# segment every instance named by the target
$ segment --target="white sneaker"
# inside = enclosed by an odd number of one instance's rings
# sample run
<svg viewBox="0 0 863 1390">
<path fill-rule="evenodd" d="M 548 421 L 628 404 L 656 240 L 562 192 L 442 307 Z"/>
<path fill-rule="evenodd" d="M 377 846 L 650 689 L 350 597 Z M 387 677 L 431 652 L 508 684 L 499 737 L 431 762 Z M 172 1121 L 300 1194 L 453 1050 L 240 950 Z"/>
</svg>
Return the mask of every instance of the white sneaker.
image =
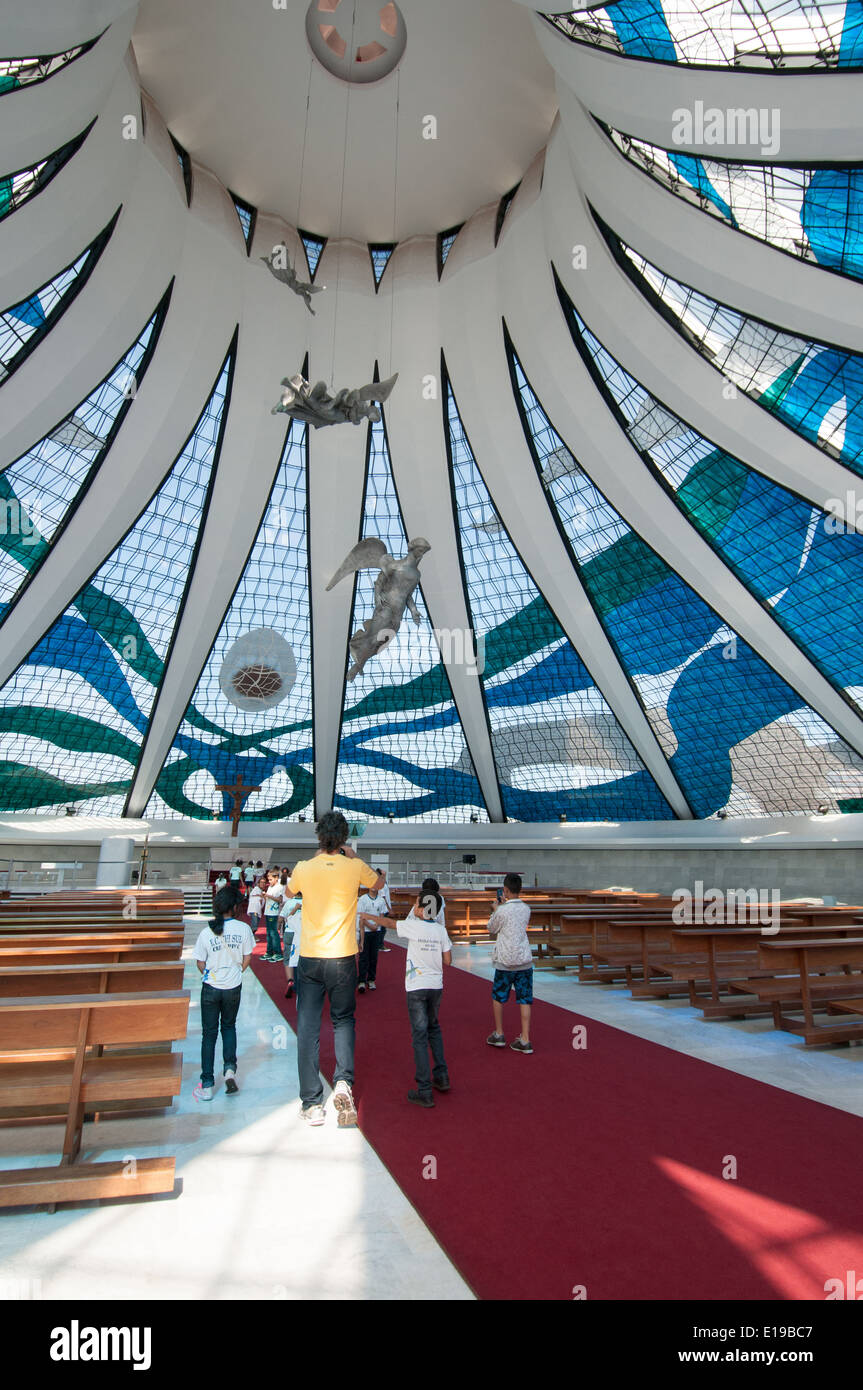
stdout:
<svg viewBox="0 0 863 1390">
<path fill-rule="evenodd" d="M 194 1089 L 193 1094 L 195 1098 L 200 1101 L 212 1101 L 214 1092 L 214 1086 L 204 1087 L 200 1082 Z"/>
<path fill-rule="evenodd" d="M 376 990 L 376 984 L 373 980 L 368 983 L 368 988 L 371 992 Z"/>
<path fill-rule="evenodd" d="M 352 1127 L 357 1125 L 357 1113 L 350 1085 L 344 1080 L 339 1080 L 336 1084 L 333 1097 L 334 1105 L 338 1115 L 338 1127 Z"/>
<path fill-rule="evenodd" d="M 304 1120 L 311 1126 L 322 1126 L 325 1122 L 325 1111 L 323 1105 L 317 1104 L 302 1108 L 301 1113 Z"/>
</svg>

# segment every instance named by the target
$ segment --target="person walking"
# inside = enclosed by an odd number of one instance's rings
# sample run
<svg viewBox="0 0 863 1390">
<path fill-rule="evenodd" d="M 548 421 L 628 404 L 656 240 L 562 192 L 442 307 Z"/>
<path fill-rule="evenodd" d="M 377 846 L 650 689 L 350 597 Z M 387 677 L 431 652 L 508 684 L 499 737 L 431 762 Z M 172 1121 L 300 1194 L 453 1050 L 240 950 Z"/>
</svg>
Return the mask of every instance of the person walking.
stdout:
<svg viewBox="0 0 863 1390">
<path fill-rule="evenodd" d="M 494 910 L 488 924 L 489 935 L 496 939 L 491 957 L 495 968 L 492 989 L 494 1032 L 485 1039 L 490 1046 L 501 1048 L 506 1046 L 503 1024 L 503 1007 L 513 990 L 520 1012 L 521 1032 L 510 1044 L 511 1050 L 529 1055 L 534 1051 L 530 1039 L 530 1021 L 533 998 L 533 958 L 527 930 L 530 914 L 529 905 L 521 899 L 522 879 L 518 873 L 507 873 L 503 881 L 502 903 Z"/>
<path fill-rule="evenodd" d="M 272 869 L 268 871 L 264 905 L 264 916 L 267 933 L 267 944 L 266 951 L 262 959 L 267 962 L 280 962 L 282 958 L 282 951 L 279 933 L 279 925 L 286 896 L 285 891 L 281 884 L 279 871 Z"/>
<path fill-rule="evenodd" d="M 442 908 L 441 896 L 437 892 L 421 895 L 405 920 L 398 923 L 397 934 L 407 941 L 405 986 L 415 1063 L 416 1088 L 408 1091 L 407 1100 L 424 1108 L 434 1108 L 433 1088 L 445 1093 L 450 1090 L 450 1080 L 444 1052 L 439 1013 L 443 989 L 443 966 L 451 964 L 452 944 L 445 928 L 436 919 Z"/>
<path fill-rule="evenodd" d="M 201 1008 L 202 1028 L 202 1067 L 200 1081 L 193 1093 L 199 1101 L 212 1101 L 215 1083 L 214 1068 L 216 1038 L 221 1029 L 225 1087 L 227 1095 L 238 1092 L 237 1080 L 237 1042 L 236 1021 L 242 993 L 242 975 L 250 963 L 254 948 L 254 938 L 248 924 L 234 919 L 236 896 L 229 887 L 216 894 L 214 918 L 198 936 L 194 953 L 197 966 L 202 976 Z"/>
<path fill-rule="evenodd" d="M 343 814 L 331 810 L 322 816 L 316 826 L 319 848 L 314 858 L 297 863 L 287 885 L 291 894 L 302 893 L 302 941 L 297 970 L 298 1017 L 297 1034 L 298 1068 L 303 1118 L 312 1126 L 324 1124 L 323 1087 L 319 1069 L 320 1035 L 324 1000 L 328 999 L 335 1044 L 334 1104 L 340 1127 L 356 1126 L 357 1116 L 353 1095 L 357 969 L 356 928 L 357 896 L 360 885 L 378 892 L 386 878 L 360 859 L 348 844 L 349 826 Z"/>
</svg>

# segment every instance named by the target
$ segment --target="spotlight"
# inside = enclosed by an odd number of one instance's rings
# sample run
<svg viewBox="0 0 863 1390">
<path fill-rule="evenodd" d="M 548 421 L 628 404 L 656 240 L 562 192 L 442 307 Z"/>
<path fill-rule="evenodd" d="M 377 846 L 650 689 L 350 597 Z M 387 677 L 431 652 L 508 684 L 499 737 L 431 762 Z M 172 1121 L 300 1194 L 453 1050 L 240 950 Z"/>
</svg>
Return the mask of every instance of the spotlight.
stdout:
<svg viewBox="0 0 863 1390">
<path fill-rule="evenodd" d="M 830 806 L 826 803 L 821 802 L 817 808 L 818 814 L 823 815 L 827 815 L 830 810 Z"/>
<path fill-rule="evenodd" d="M 65 806 L 65 816 L 74 816 L 78 813 L 74 806 Z"/>
<path fill-rule="evenodd" d="M 727 818 L 727 812 L 724 808 L 719 810 L 718 810 L 716 814 L 718 819 L 723 820 Z"/>
<path fill-rule="evenodd" d="M 390 810 L 387 815 L 387 818 L 390 823 L 394 822 L 395 817 L 394 812 Z"/>
<path fill-rule="evenodd" d="M 305 814 L 301 813 L 298 816 L 298 820 L 301 824 L 306 822 L 306 818 Z"/>
<path fill-rule="evenodd" d="M 559 823 L 564 824 L 562 823 L 567 823 L 567 813 L 563 812 L 559 814 Z"/>
<path fill-rule="evenodd" d="M 479 816 L 475 813 L 471 813 L 470 818 L 470 824 L 477 824 L 479 821 Z"/>
</svg>

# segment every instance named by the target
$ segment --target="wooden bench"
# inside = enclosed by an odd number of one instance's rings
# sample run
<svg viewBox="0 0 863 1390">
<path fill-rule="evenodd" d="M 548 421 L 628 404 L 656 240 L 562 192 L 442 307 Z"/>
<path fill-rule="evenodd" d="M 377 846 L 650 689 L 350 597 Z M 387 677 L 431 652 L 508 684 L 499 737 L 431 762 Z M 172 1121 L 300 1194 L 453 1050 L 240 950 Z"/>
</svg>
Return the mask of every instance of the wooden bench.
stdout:
<svg viewBox="0 0 863 1390">
<path fill-rule="evenodd" d="M 815 1006 L 858 997 L 863 986 L 863 937 L 855 936 L 826 940 L 822 937 L 805 935 L 802 939 L 775 939 L 759 942 L 759 965 L 777 976 L 787 971 L 785 978 L 771 980 L 755 987 L 759 997 L 772 1003 L 775 1027 L 802 1036 L 806 1045 L 852 1041 L 863 1036 L 863 1019 L 849 1019 L 837 1024 L 819 1024 L 814 1020 Z M 788 1010 L 802 1011 L 802 1019 L 790 1017 Z M 834 971 L 834 977 L 825 977 L 824 971 Z"/>
<path fill-rule="evenodd" d="M 0 998 L 0 1053 L 16 1055 L 0 1066 L 0 1109 L 17 1117 L 43 1115 L 45 1107 L 61 1107 L 66 1119 L 60 1166 L 0 1172 L 0 1207 L 59 1202 L 173 1190 L 175 1162 L 173 1158 L 138 1160 L 130 1170 L 129 1165 L 79 1163 L 85 1111 L 94 1111 L 108 1103 L 180 1094 L 183 1056 L 178 1052 L 139 1052 L 133 1055 L 98 1055 L 100 1047 L 180 1040 L 186 1036 L 190 994 L 182 989 L 144 993 Z M 71 1053 L 56 1060 L 32 1060 L 32 1053 L 48 1047 Z"/>
</svg>

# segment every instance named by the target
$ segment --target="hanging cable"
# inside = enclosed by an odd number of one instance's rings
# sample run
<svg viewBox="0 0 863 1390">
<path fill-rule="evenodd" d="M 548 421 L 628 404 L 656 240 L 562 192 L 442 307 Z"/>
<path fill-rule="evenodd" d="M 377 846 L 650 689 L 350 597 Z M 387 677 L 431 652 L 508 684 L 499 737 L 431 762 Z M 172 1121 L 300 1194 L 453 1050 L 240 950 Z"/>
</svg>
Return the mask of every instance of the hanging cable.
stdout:
<svg viewBox="0 0 863 1390">
<path fill-rule="evenodd" d="M 334 377 L 335 373 L 334 367 L 339 304 L 344 199 L 351 96 L 352 83 L 348 79 L 345 113 L 343 148 L 339 209 L 336 269 L 337 273 L 333 320 L 333 329 L 330 383 L 331 390 L 336 390 Z M 350 47 L 351 62 L 355 53 L 356 0 L 354 0 L 352 12 Z"/>
</svg>

